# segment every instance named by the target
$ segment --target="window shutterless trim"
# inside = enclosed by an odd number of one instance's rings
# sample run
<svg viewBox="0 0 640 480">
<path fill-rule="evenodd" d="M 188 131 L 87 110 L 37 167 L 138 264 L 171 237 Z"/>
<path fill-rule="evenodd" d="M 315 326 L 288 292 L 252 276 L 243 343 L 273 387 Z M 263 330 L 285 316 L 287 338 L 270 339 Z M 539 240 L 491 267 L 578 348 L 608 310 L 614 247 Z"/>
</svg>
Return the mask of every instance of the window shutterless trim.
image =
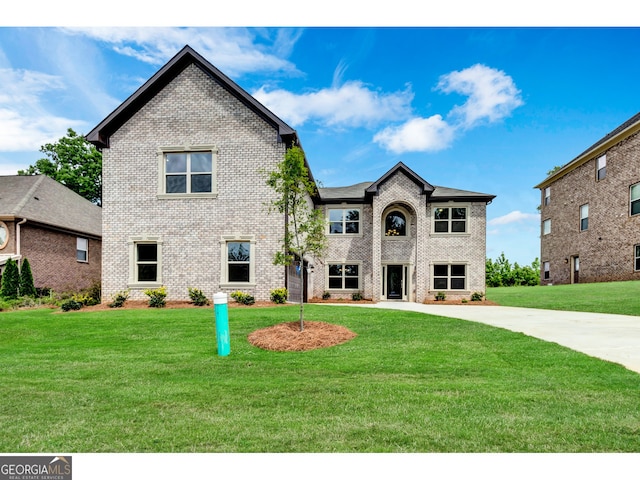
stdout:
<svg viewBox="0 0 640 480">
<path fill-rule="evenodd" d="M 129 275 L 128 288 L 136 289 L 157 288 L 162 286 L 162 254 L 163 242 L 161 236 L 155 236 L 146 235 L 142 236 L 136 236 L 130 237 L 128 241 L 129 247 Z M 155 244 L 157 249 L 156 252 L 157 258 L 155 263 L 157 266 L 156 277 L 156 281 L 138 281 L 137 267 L 139 263 L 137 259 L 137 246 L 141 244 Z"/>
<path fill-rule="evenodd" d="M 222 235 L 220 241 L 220 288 L 247 288 L 256 286 L 256 280 L 255 276 L 256 268 L 256 241 L 254 235 Z M 249 282 L 235 282 L 229 281 L 229 274 L 228 243 L 249 243 Z"/>
<path fill-rule="evenodd" d="M 362 205 L 341 205 L 334 207 L 329 205 L 326 210 L 327 222 L 327 229 L 326 231 L 327 235 L 334 237 L 363 237 L 362 228 L 362 220 L 363 210 Z M 331 211 L 342 211 L 342 216 L 341 224 L 342 232 L 331 233 L 332 223 L 339 223 L 337 220 L 332 222 L 331 219 Z M 355 233 L 346 233 L 346 227 L 348 223 L 356 223 L 359 231 Z M 348 220 L 345 213 L 349 211 L 358 211 L 358 220 Z"/>
<path fill-rule="evenodd" d="M 450 236 L 454 235 L 463 236 L 470 236 L 470 224 L 471 204 L 465 203 L 451 203 L 439 204 L 435 203 L 430 205 L 431 210 L 430 214 L 431 230 L 431 235 L 440 236 Z M 464 219 L 453 219 L 453 213 L 454 209 L 465 209 L 465 214 Z M 447 209 L 448 211 L 446 219 L 436 219 L 436 209 Z M 453 224 L 457 222 L 458 223 L 464 222 L 464 231 L 459 232 L 453 231 Z M 443 224 L 447 221 L 447 231 L 436 231 L 437 227 L 436 224 Z"/>
<path fill-rule="evenodd" d="M 182 145 L 180 146 L 165 146 L 159 147 L 157 151 L 158 171 L 158 180 L 157 199 L 163 199 L 200 198 L 217 198 L 218 194 L 217 177 L 217 164 L 218 148 L 213 145 Z M 210 152 L 212 164 L 211 167 L 211 192 L 179 193 L 166 193 L 166 179 L 167 175 L 166 168 L 166 154 L 177 153 L 183 153 L 187 154 L 196 153 Z M 198 172 L 188 172 L 189 177 L 198 174 Z M 210 172 L 201 172 L 207 174 Z"/>
</svg>

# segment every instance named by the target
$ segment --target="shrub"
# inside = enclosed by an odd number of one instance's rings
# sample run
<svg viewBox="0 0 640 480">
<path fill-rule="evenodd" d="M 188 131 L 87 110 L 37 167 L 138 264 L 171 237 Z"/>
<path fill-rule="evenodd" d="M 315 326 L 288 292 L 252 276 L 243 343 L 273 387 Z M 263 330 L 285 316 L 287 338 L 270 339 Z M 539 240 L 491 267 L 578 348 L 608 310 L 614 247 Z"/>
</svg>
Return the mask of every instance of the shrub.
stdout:
<svg viewBox="0 0 640 480">
<path fill-rule="evenodd" d="M 210 301 L 200 289 L 193 288 L 189 287 L 188 292 L 192 303 L 197 306 L 202 306 L 210 304 Z"/>
<path fill-rule="evenodd" d="M 482 301 L 484 296 L 485 295 L 481 292 L 474 292 L 471 296 L 471 301 Z"/>
<path fill-rule="evenodd" d="M 352 300 L 355 301 L 359 301 L 363 299 L 363 296 L 361 292 L 359 290 L 358 292 L 354 292 L 352 295 Z"/>
<path fill-rule="evenodd" d="M 111 308 L 118 308 L 122 307 L 125 303 L 129 296 L 129 291 L 128 289 L 126 290 L 120 291 L 112 295 L 112 302 L 107 305 Z"/>
<path fill-rule="evenodd" d="M 280 288 L 273 290 L 270 292 L 270 296 L 271 300 L 272 301 L 277 304 L 284 304 L 287 300 L 288 294 L 288 290 L 285 288 Z"/>
<path fill-rule="evenodd" d="M 19 290 L 21 296 L 32 297 L 36 297 L 36 291 L 30 264 L 27 258 L 24 258 L 20 272 L 19 283 Z"/>
<path fill-rule="evenodd" d="M 77 301 L 73 299 L 68 299 L 61 304 L 61 309 L 66 312 L 70 310 L 80 310 L 82 306 L 82 304 Z"/>
<path fill-rule="evenodd" d="M 444 301 L 446 298 L 446 294 L 443 292 L 438 292 L 435 296 L 435 300 L 438 301 Z"/>
<path fill-rule="evenodd" d="M 255 301 L 254 297 L 246 293 L 239 291 L 235 291 L 230 294 L 230 296 L 237 302 L 246 305 L 251 305 L 255 303 Z"/>
<path fill-rule="evenodd" d="M 166 298 L 167 294 L 165 285 L 156 289 L 148 289 L 143 292 L 150 298 L 148 303 L 150 307 L 157 308 L 162 308 L 166 306 Z"/>
<path fill-rule="evenodd" d="M 2 284 L 0 288 L 0 297 L 7 299 L 15 299 L 18 297 L 19 287 L 19 273 L 17 264 L 13 259 L 9 258 L 6 263 L 4 272 L 2 276 Z"/>
<path fill-rule="evenodd" d="M 327 291 L 325 291 L 322 295 L 322 299 L 324 300 L 328 300 L 331 296 L 331 294 Z"/>
</svg>

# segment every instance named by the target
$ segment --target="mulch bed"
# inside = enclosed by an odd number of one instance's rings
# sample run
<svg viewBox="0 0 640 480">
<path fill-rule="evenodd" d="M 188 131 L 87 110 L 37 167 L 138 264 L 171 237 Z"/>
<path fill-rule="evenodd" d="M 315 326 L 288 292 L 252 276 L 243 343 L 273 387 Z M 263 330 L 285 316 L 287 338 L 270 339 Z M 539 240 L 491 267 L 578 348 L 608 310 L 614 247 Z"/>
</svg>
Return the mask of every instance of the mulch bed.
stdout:
<svg viewBox="0 0 640 480">
<path fill-rule="evenodd" d="M 305 351 L 333 346 L 345 343 L 358 335 L 345 327 L 324 322 L 310 321 L 304 321 L 304 329 L 300 332 L 300 321 L 279 324 L 255 331 L 248 336 L 249 342 L 255 346 L 266 350 L 277 351 Z"/>
</svg>

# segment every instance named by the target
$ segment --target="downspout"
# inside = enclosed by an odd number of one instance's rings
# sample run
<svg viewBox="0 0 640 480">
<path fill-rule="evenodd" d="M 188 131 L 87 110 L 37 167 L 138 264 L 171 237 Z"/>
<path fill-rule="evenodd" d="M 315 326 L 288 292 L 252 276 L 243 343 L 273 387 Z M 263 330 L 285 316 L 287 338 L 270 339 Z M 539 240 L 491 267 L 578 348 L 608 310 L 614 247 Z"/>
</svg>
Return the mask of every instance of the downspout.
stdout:
<svg viewBox="0 0 640 480">
<path fill-rule="evenodd" d="M 21 221 L 16 224 L 16 254 L 21 257 L 21 238 L 20 234 L 21 228 L 19 227 L 27 222 L 27 218 L 23 218 Z"/>
</svg>

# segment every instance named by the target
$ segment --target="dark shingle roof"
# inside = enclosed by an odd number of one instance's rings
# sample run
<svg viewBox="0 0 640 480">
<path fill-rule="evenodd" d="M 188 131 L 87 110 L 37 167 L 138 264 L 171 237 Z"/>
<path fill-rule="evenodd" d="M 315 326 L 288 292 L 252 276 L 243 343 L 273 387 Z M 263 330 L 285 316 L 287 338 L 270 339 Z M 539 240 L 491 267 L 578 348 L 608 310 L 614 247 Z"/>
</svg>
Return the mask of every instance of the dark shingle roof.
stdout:
<svg viewBox="0 0 640 480">
<path fill-rule="evenodd" d="M 95 237 L 101 237 L 102 209 L 58 182 L 44 175 L 32 176 L 0 176 L 0 219 L 12 220 L 25 218 L 29 221 L 65 230 L 84 234 Z"/>
</svg>

